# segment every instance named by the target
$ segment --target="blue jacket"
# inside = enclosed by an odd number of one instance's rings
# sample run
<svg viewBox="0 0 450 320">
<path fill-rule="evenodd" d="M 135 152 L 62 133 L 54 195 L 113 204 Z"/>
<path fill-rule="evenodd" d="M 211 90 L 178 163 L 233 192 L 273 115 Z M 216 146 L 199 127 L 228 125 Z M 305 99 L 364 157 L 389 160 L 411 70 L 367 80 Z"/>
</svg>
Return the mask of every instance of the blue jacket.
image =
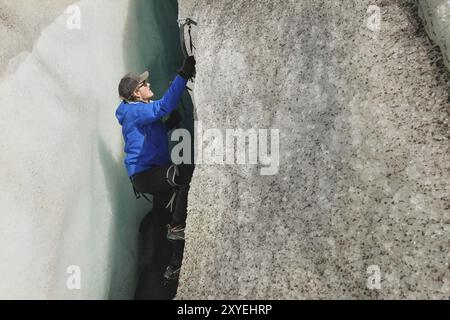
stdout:
<svg viewBox="0 0 450 320">
<path fill-rule="evenodd" d="M 122 132 L 125 142 L 125 146 L 124 150 L 126 154 L 124 162 L 129 176 L 130 177 L 140 172 L 145 171 L 155 166 L 167 165 L 171 163 L 168 143 L 167 130 L 161 118 L 171 113 L 178 105 L 187 83 L 187 80 L 178 75 L 172 83 L 170 87 L 162 99 L 148 103 L 139 102 L 133 103 L 122 102 L 116 110 L 116 117 L 122 127 Z"/>
</svg>

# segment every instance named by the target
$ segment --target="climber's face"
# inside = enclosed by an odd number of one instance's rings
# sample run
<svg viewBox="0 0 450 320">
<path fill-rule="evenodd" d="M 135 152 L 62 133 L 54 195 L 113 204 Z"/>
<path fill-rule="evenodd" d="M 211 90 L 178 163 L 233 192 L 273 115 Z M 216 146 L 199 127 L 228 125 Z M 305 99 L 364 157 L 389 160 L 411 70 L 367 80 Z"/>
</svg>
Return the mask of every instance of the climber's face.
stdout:
<svg viewBox="0 0 450 320">
<path fill-rule="evenodd" d="M 134 96 L 139 100 L 147 102 L 151 101 L 150 100 L 154 95 L 154 94 L 150 89 L 150 84 L 146 81 L 144 81 L 140 83 L 134 92 Z"/>
</svg>

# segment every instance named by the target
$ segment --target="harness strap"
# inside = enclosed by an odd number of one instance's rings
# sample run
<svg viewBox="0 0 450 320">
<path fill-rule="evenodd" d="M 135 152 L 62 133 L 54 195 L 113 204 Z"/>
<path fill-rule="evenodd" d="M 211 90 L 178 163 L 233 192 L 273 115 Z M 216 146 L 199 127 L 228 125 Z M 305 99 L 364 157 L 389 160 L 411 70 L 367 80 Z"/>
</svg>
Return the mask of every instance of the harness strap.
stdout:
<svg viewBox="0 0 450 320">
<path fill-rule="evenodd" d="M 175 189 L 173 194 L 170 200 L 165 208 L 169 208 L 170 212 L 173 212 L 173 207 L 177 194 L 178 190 Z"/>
</svg>

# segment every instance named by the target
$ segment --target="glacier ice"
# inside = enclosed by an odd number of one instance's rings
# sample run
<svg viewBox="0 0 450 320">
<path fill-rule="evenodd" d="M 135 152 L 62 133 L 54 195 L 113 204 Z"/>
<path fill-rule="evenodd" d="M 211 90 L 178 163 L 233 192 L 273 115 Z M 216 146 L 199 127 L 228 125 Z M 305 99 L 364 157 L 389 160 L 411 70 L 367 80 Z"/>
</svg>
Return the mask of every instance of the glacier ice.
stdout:
<svg viewBox="0 0 450 320">
<path fill-rule="evenodd" d="M 133 298 L 136 283 L 137 237 L 139 224 L 151 205 L 147 202 L 136 201 L 123 164 L 123 145 L 120 127 L 113 115 L 118 104 L 117 85 L 121 77 L 128 71 L 138 72 L 149 68 L 155 92 L 160 93 L 167 87 L 180 61 L 180 50 L 169 50 L 165 36 L 173 32 L 178 45 L 177 1 L 132 1 L 85 0 L 81 1 L 2 1 L 1 9 L 5 17 L 0 28 L 2 36 L 0 95 L 0 105 L 3 113 L 1 150 L 3 155 L 0 170 L 1 181 L 0 248 L 0 299 L 82 299 Z M 64 11 L 69 5 L 76 6 L 80 14 L 80 28 L 68 28 L 68 21 L 77 10 Z M 67 287 L 80 270 L 81 289 Z M 175 15 L 170 22 L 166 14 Z"/>
</svg>

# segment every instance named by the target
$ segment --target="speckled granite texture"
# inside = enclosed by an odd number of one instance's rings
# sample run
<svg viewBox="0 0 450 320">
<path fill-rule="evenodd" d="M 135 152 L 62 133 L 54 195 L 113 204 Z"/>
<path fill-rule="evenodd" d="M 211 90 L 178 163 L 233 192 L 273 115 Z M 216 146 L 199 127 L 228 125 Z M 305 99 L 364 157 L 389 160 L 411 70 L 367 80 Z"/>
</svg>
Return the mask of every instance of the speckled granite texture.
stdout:
<svg viewBox="0 0 450 320">
<path fill-rule="evenodd" d="M 433 62 L 437 57 L 418 22 L 414 6 L 398 1 L 350 1 L 180 0 L 180 17 L 190 16 L 200 23 L 193 31 L 198 66 L 194 94 L 198 117 L 206 128 L 280 128 L 280 167 L 277 176 L 261 176 L 256 166 L 199 165 L 194 176 L 190 194 L 185 257 L 177 299 L 327 299 L 450 298 L 449 240 L 450 224 L 450 178 L 448 77 L 442 64 Z M 381 289 L 370 290 L 367 285 L 367 267 L 377 265 L 381 272 Z M 381 13 L 380 29 L 368 28 L 369 5 L 378 5 Z"/>
</svg>

